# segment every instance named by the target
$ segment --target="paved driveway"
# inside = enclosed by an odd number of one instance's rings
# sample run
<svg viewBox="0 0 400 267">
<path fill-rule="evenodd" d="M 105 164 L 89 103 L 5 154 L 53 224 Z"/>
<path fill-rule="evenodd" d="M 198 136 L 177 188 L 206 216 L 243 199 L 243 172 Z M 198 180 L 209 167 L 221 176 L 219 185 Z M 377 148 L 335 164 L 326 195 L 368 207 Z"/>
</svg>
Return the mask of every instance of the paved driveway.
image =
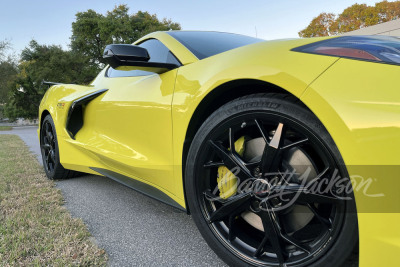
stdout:
<svg viewBox="0 0 400 267">
<path fill-rule="evenodd" d="M 109 265 L 115 266 L 224 266 L 223 262 L 215 255 L 202 238 L 190 216 L 162 203 L 147 197 L 112 180 L 101 176 L 88 175 L 79 178 L 57 181 L 57 187 L 60 188 L 66 201 L 66 206 L 74 217 L 82 218 L 87 225 L 96 242 L 107 251 L 110 257 Z M 37 127 L 17 127 L 10 131 L 0 131 L 0 134 L 15 134 L 21 137 L 35 154 L 40 155 L 40 149 L 36 132 Z"/>
</svg>

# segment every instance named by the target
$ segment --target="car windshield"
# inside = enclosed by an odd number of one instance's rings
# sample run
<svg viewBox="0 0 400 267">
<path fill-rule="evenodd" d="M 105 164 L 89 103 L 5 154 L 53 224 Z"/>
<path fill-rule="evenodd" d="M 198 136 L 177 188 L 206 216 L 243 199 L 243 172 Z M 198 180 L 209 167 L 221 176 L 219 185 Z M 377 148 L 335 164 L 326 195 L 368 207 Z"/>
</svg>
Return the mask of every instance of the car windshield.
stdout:
<svg viewBox="0 0 400 267">
<path fill-rule="evenodd" d="M 218 32 L 178 31 L 171 31 L 167 33 L 173 37 L 181 43 L 186 47 L 200 60 L 223 52 L 243 46 L 259 42 L 266 41 L 261 39 L 237 34 Z"/>
</svg>

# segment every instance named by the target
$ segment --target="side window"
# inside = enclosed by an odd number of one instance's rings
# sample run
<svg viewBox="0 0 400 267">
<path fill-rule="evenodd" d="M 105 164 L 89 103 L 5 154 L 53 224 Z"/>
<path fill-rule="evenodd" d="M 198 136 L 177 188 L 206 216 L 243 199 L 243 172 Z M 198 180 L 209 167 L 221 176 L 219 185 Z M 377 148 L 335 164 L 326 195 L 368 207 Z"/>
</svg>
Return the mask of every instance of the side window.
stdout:
<svg viewBox="0 0 400 267">
<path fill-rule="evenodd" d="M 159 41 L 155 39 L 149 39 L 139 44 L 140 47 L 146 48 L 150 56 L 149 62 L 170 63 L 180 65 L 180 63 L 167 47 Z M 109 67 L 106 73 L 106 76 L 111 78 L 116 77 L 125 77 L 140 76 L 144 76 L 154 74 L 151 72 L 139 70 L 126 71 L 116 70 L 110 67 Z"/>
<path fill-rule="evenodd" d="M 150 58 L 149 62 L 171 63 L 173 64 L 180 65 L 180 63 L 164 44 L 159 41 L 155 39 L 150 39 L 138 45 L 139 46 L 145 48 L 146 48 L 150 56 Z"/>
</svg>

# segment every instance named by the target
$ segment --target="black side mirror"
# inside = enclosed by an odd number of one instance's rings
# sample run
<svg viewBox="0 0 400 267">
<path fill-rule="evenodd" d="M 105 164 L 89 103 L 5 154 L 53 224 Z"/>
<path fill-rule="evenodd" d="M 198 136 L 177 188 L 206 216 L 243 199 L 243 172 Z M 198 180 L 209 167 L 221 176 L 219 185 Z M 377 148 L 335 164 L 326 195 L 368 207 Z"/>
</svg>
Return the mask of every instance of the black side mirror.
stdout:
<svg viewBox="0 0 400 267">
<path fill-rule="evenodd" d="M 138 46 L 126 44 L 111 44 L 106 46 L 103 54 L 103 58 L 107 64 L 109 64 L 113 69 L 123 66 L 134 66 L 138 69 L 160 73 L 179 67 L 178 65 L 168 63 L 148 62 L 150 58 L 147 49 Z"/>
<path fill-rule="evenodd" d="M 141 47 L 127 44 L 110 44 L 112 45 L 107 45 L 104 51 L 103 56 L 105 60 L 111 67 L 115 68 L 121 66 L 126 66 L 125 64 L 136 62 L 147 62 L 150 58 L 150 57 L 146 49 Z"/>
</svg>

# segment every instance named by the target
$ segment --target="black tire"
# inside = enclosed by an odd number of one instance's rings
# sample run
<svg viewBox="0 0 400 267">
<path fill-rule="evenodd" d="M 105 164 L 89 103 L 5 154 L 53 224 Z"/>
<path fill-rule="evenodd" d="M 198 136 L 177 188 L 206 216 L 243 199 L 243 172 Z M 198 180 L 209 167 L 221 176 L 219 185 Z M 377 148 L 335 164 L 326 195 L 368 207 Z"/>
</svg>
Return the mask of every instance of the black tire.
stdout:
<svg viewBox="0 0 400 267">
<path fill-rule="evenodd" d="M 40 131 L 40 140 L 41 150 L 43 165 L 46 175 L 50 179 L 65 179 L 75 177 L 81 173 L 66 169 L 62 166 L 60 162 L 58 141 L 55 127 L 54 122 L 50 114 L 43 119 Z"/>
<path fill-rule="evenodd" d="M 225 154 L 220 154 L 215 147 L 224 147 L 224 139 L 216 139 L 216 136 L 225 136 L 225 127 L 229 127 L 229 135 L 235 131 L 246 131 L 235 125 L 240 125 L 240 119 L 251 118 L 251 116 L 259 116 L 263 118 L 261 129 L 255 121 L 260 133 L 269 123 L 264 121 L 264 117 L 281 119 L 292 129 L 301 129 L 299 136 L 304 133 L 311 144 L 305 144 L 303 150 L 311 153 L 315 150 L 316 156 L 321 150 L 321 155 L 338 170 L 341 177 L 349 177 L 343 160 L 333 140 L 321 122 L 298 100 L 291 96 L 279 94 L 255 94 L 236 99 L 224 105 L 216 111 L 205 121 L 196 134 L 189 150 L 186 163 L 185 176 L 185 190 L 190 211 L 195 222 L 203 237 L 216 254 L 231 266 L 321 266 L 326 267 L 341 266 L 352 252 L 358 239 L 358 226 L 356 208 L 353 193 L 347 195 L 351 200 L 335 201 L 334 204 L 306 204 L 311 208 L 315 208 L 311 222 L 322 225 L 327 219 L 332 229 L 328 234 L 331 238 L 301 243 L 304 247 L 309 248 L 309 252 L 301 250 L 284 240 L 277 234 L 277 239 L 267 237 L 276 233 L 283 233 L 284 227 L 277 230 L 275 226 L 281 224 L 281 214 L 270 210 L 268 214 L 275 214 L 267 220 L 261 204 L 255 208 L 250 208 L 251 213 L 258 210 L 265 231 L 264 244 L 254 242 L 262 239 L 253 234 L 262 230 L 252 229 L 253 225 L 244 220 L 240 204 L 239 200 L 235 200 L 238 208 L 233 210 L 233 204 L 229 207 L 231 214 L 224 214 L 219 207 L 227 206 L 226 200 L 222 200 L 215 194 L 210 194 L 208 189 L 217 188 L 213 181 L 220 160 Z M 324 236 L 324 226 L 311 228 L 307 225 L 299 231 L 309 227 L 307 231 L 311 233 L 320 229 L 321 233 L 314 236 Z M 227 141 L 230 148 L 223 151 L 230 154 L 234 138 L 228 137 Z M 261 247 L 261 253 L 258 249 L 253 253 L 252 243 L 255 248 Z M 280 246 L 285 248 L 282 253 L 276 251 Z M 230 159 L 221 159 L 225 166 Z M 324 216 L 319 216 L 317 221 L 316 214 L 324 212 Z M 270 230 L 266 225 L 273 225 L 275 230 Z M 278 129 L 271 134 L 273 139 Z M 254 127 L 248 123 L 243 127 Z M 246 243 L 246 246 L 240 247 L 240 243 Z M 264 220 L 276 224 L 266 224 Z M 292 237 L 296 237 L 297 232 L 293 232 Z M 315 249 L 310 245 L 315 241 Z M 267 200 L 265 207 L 271 205 Z M 318 166 L 324 163 L 312 163 Z M 297 249 L 301 252 L 296 257 Z M 254 204 L 244 204 L 250 207 Z M 304 254 L 304 260 L 299 257 Z M 231 195 L 227 200 L 233 199 Z M 247 131 L 255 131 L 252 128 Z M 326 229 L 330 229 L 327 223 Z M 239 170 L 238 174 L 243 175 Z M 264 253 L 264 250 L 271 253 Z"/>
</svg>

